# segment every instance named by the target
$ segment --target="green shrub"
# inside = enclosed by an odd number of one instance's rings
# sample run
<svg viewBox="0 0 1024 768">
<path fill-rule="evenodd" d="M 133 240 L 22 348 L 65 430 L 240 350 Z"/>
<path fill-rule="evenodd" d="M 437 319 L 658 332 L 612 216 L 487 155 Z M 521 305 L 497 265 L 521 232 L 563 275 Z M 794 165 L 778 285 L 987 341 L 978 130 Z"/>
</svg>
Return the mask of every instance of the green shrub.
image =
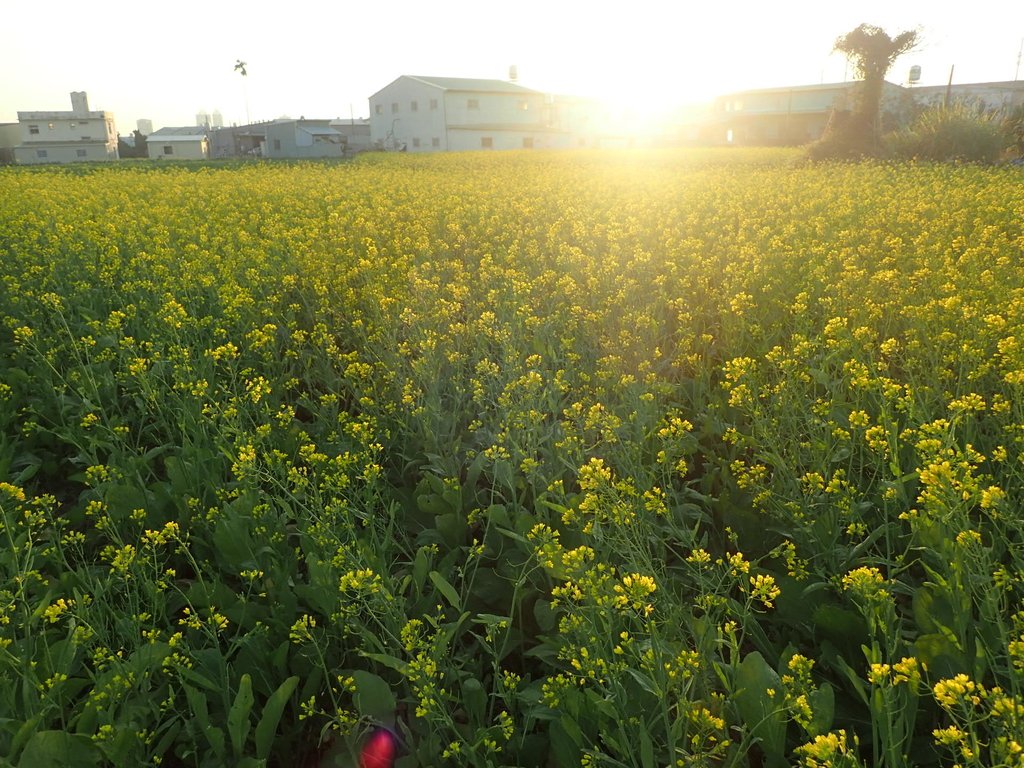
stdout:
<svg viewBox="0 0 1024 768">
<path fill-rule="evenodd" d="M 1005 139 L 998 122 L 989 114 L 983 113 L 962 104 L 955 103 L 949 106 L 942 106 L 922 113 L 912 125 L 905 129 L 893 133 L 886 139 L 891 151 L 898 158 L 940 161 L 958 161 L 992 163 L 999 159 L 1005 147 Z"/>
<path fill-rule="evenodd" d="M 1009 145 L 1018 155 L 1024 155 L 1024 104 L 1021 104 L 1003 119 L 1002 124 L 1003 131 Z"/>
</svg>

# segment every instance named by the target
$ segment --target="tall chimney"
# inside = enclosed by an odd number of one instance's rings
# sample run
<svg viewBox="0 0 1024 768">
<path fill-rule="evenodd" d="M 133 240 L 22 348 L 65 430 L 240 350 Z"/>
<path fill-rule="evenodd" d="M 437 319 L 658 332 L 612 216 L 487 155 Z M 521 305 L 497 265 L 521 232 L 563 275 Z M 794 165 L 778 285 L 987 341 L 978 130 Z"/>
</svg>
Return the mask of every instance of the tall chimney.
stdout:
<svg viewBox="0 0 1024 768">
<path fill-rule="evenodd" d="M 83 92 L 71 92 L 72 111 L 77 115 L 84 116 L 89 112 L 86 92 L 82 91 Z"/>
</svg>

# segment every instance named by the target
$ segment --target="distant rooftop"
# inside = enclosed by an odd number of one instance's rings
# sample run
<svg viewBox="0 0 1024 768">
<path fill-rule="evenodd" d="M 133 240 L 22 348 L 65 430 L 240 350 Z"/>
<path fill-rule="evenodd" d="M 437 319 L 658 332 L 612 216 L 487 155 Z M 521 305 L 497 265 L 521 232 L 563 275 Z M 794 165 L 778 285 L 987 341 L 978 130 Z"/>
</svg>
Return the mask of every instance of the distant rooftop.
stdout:
<svg viewBox="0 0 1024 768">
<path fill-rule="evenodd" d="M 177 141 L 194 140 L 206 138 L 208 130 L 200 126 L 186 126 L 184 127 L 163 127 L 147 136 L 147 140 Z"/>
<path fill-rule="evenodd" d="M 18 111 L 17 115 L 20 122 L 35 120 L 62 119 L 105 119 L 113 117 L 113 113 L 108 111 L 92 111 L 80 112 L 71 110 L 57 111 L 49 110 L 51 111 Z"/>
<path fill-rule="evenodd" d="M 539 94 L 540 92 L 525 87 L 513 82 L 503 80 L 423 76 L 405 75 L 404 77 L 437 87 L 444 90 L 470 92 L 503 93 Z"/>
<path fill-rule="evenodd" d="M 169 135 L 189 135 L 206 134 L 207 128 L 200 126 L 186 126 L 182 127 L 162 127 L 150 135 L 168 136 Z"/>
</svg>

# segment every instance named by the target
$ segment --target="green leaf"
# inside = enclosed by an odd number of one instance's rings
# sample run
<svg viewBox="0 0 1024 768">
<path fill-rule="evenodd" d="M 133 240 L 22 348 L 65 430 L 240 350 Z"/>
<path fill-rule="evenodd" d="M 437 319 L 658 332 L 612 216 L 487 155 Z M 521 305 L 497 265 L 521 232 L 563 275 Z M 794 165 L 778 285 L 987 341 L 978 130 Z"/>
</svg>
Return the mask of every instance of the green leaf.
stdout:
<svg viewBox="0 0 1024 768">
<path fill-rule="evenodd" d="M 299 681 L 299 676 L 293 676 L 288 678 L 271 694 L 263 708 L 262 714 L 254 732 L 255 749 L 257 758 L 266 760 L 269 756 L 278 725 L 283 712 Z"/>
<path fill-rule="evenodd" d="M 10 754 L 12 757 L 17 754 L 21 748 L 33 734 L 41 722 L 42 716 L 38 713 L 37 715 L 21 724 L 13 737 L 10 748 Z"/>
<path fill-rule="evenodd" d="M 656 768 L 654 748 L 650 735 L 646 729 L 640 730 L 640 748 L 641 764 L 642 768 Z"/>
<path fill-rule="evenodd" d="M 222 762 L 225 756 L 225 742 L 223 730 L 211 726 L 205 694 L 188 685 L 184 685 L 185 694 L 197 729 L 204 734 L 218 760 Z"/>
<path fill-rule="evenodd" d="M 736 670 L 734 681 L 735 685 L 733 699 L 742 718 L 763 749 L 769 766 L 784 766 L 786 717 L 782 707 L 776 703 L 776 696 L 781 695 L 781 680 L 777 672 L 769 666 L 759 652 L 755 651 L 747 655 Z M 774 696 L 768 693 L 769 689 L 775 692 Z"/>
<path fill-rule="evenodd" d="M 549 729 L 551 748 L 551 757 L 548 764 L 563 766 L 578 765 L 583 744 L 583 734 L 576 722 L 567 715 L 562 715 L 559 719 L 552 722 Z"/>
<path fill-rule="evenodd" d="M 421 596 L 430 567 L 429 547 L 423 546 L 418 549 L 414 560 L 412 574 L 413 578 L 413 582 L 416 588 L 416 594 Z"/>
<path fill-rule="evenodd" d="M 251 729 L 250 714 L 254 701 L 251 683 L 251 678 L 249 674 L 242 674 L 237 694 L 228 714 L 228 731 L 231 738 L 233 750 L 236 758 L 241 758 L 246 740 Z"/>
<path fill-rule="evenodd" d="M 384 666 L 394 670 L 405 675 L 407 668 L 407 663 L 393 656 L 385 654 L 362 652 L 361 656 L 376 662 Z"/>
<path fill-rule="evenodd" d="M 835 706 L 834 690 L 829 683 L 825 682 L 807 696 L 812 713 L 812 719 L 808 729 L 810 737 L 815 737 L 826 734 L 831 730 L 834 718 Z"/>
<path fill-rule="evenodd" d="M 93 766 L 99 763 L 101 755 L 88 736 L 54 730 L 37 731 L 27 742 L 18 762 L 19 768 L 66 768 L 70 766 Z"/>
<path fill-rule="evenodd" d="M 379 722 L 390 722 L 394 720 L 395 706 L 395 698 L 390 686 L 383 678 L 370 672 L 362 670 L 350 672 L 355 681 L 354 703 L 361 716 Z"/>
<path fill-rule="evenodd" d="M 471 677 L 462 682 L 462 702 L 464 707 L 471 719 L 471 724 L 478 725 L 485 722 L 487 711 L 487 694 L 482 684 L 478 679 Z"/>
<path fill-rule="evenodd" d="M 468 528 L 466 519 L 460 514 L 453 512 L 435 516 L 435 527 L 449 548 L 453 549 L 458 547 L 465 541 Z"/>
<path fill-rule="evenodd" d="M 555 628 L 558 622 L 558 616 L 555 610 L 552 609 L 549 601 L 540 599 L 534 603 L 533 614 L 542 632 L 550 632 Z"/>
<path fill-rule="evenodd" d="M 458 611 L 462 611 L 461 601 L 458 593 L 450 583 L 437 571 L 431 571 L 429 577 L 432 582 L 450 604 Z"/>
<path fill-rule="evenodd" d="M 219 692 L 222 688 L 207 677 L 191 669 L 184 667 L 179 667 L 177 670 L 178 674 L 184 679 L 210 691 Z M 189 690 L 188 685 L 185 690 Z"/>
</svg>

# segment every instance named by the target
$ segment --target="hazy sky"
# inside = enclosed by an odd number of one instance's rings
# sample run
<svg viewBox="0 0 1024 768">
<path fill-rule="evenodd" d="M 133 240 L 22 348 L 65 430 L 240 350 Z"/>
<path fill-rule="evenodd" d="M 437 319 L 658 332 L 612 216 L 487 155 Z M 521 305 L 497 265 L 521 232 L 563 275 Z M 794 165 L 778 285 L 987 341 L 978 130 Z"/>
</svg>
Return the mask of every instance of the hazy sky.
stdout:
<svg viewBox="0 0 1024 768">
<path fill-rule="evenodd" d="M 912 64 L 922 66 L 922 84 L 945 84 L 952 64 L 956 83 L 1013 80 L 1024 35 L 1024 1 L 978 0 L 968 3 L 868 0 L 838 3 L 821 0 L 704 2 L 633 0 L 615 3 L 598 0 L 517 0 L 501 3 L 455 0 L 372 2 L 160 3 L 136 2 L 102 6 L 55 0 L 41 6 L 18 0 L 0 0 L 0 122 L 14 122 L 18 110 L 70 110 L 70 91 L 87 90 L 91 108 L 114 111 L 119 133 L 130 133 L 139 118 L 150 118 L 156 127 L 194 124 L 196 112 L 220 110 L 227 124 L 281 116 L 329 118 L 368 115 L 367 98 L 402 74 L 506 78 L 510 64 L 517 64 L 520 84 L 543 91 L 605 97 L 643 109 L 657 110 L 702 101 L 733 90 L 839 81 L 849 76 L 844 58 L 830 51 L 836 38 L 863 22 L 879 25 L 891 34 L 908 29 L 920 30 L 921 47 L 898 61 L 887 79 L 903 83 Z M 232 71 L 237 58 L 248 63 L 246 79 Z"/>
</svg>

